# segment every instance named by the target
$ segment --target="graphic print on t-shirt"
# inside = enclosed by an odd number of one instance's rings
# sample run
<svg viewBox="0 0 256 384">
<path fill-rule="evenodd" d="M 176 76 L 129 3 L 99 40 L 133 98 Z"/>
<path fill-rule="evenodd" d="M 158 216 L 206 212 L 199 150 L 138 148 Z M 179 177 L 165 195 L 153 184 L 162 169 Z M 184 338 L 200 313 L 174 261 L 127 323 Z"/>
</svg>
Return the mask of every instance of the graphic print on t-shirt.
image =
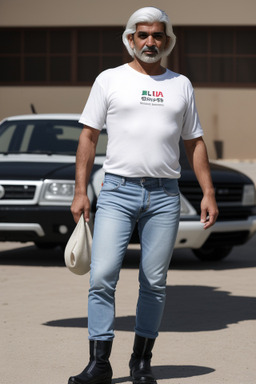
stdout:
<svg viewBox="0 0 256 384">
<path fill-rule="evenodd" d="M 156 106 L 164 106 L 164 96 L 162 92 L 160 91 L 156 91 L 142 90 L 141 99 L 140 104 Z"/>
</svg>

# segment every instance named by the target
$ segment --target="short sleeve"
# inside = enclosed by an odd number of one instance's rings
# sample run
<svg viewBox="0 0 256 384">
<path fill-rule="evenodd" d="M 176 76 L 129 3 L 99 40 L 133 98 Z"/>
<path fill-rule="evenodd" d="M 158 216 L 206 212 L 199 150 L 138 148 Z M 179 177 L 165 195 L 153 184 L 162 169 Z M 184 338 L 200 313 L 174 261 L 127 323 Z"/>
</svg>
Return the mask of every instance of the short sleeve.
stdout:
<svg viewBox="0 0 256 384">
<path fill-rule="evenodd" d="M 193 89 L 192 89 L 189 95 L 187 99 L 187 106 L 183 117 L 183 121 L 182 134 L 181 132 L 182 139 L 187 140 L 193 139 L 198 137 L 203 136 L 203 130 L 201 126 L 196 106 L 194 94 Z M 192 88 L 192 84 L 191 87 Z"/>
<path fill-rule="evenodd" d="M 79 120 L 79 122 L 83 124 L 99 130 L 101 130 L 105 124 L 107 112 L 107 103 L 105 93 L 103 88 L 98 79 L 96 79 L 93 85 L 87 101 L 85 105 L 84 109 Z"/>
</svg>

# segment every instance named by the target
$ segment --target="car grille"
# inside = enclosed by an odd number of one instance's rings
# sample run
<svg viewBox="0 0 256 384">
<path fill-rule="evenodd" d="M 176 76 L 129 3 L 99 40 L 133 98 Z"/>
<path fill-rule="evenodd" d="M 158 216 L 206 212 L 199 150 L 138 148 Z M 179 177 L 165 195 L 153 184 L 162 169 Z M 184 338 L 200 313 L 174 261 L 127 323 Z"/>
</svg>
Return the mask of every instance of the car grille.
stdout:
<svg viewBox="0 0 256 384">
<path fill-rule="evenodd" d="M 241 203 L 243 195 L 243 186 L 237 185 L 232 185 L 230 184 L 226 185 L 222 183 L 221 185 L 215 185 L 215 191 L 216 201 L 219 203 Z M 195 182 L 191 183 L 186 183 L 185 185 L 181 185 L 180 188 L 181 191 L 184 195 L 190 202 L 194 206 L 198 205 L 201 200 L 203 195 L 200 186 L 195 186 Z"/>
<path fill-rule="evenodd" d="M 41 189 L 42 181 L 34 181 L 28 180 L 24 181 L 18 181 L 0 180 L 0 205 L 4 205 L 8 204 L 13 205 L 30 205 L 37 204 Z"/>
<path fill-rule="evenodd" d="M 34 197 L 36 189 L 36 186 L 28 185 L 5 185 L 3 186 L 5 191 L 4 195 L 1 200 L 32 200 Z"/>
<path fill-rule="evenodd" d="M 220 185 L 216 184 L 214 185 L 215 189 L 215 193 L 216 199 L 219 209 L 219 215 L 218 219 L 227 220 L 235 220 L 239 219 L 244 220 L 250 215 L 250 209 L 246 209 L 245 207 L 242 207 L 243 189 L 243 185 L 236 185 L 221 183 Z M 192 205 L 194 207 L 198 214 L 200 214 L 200 205 L 203 195 L 201 189 L 199 185 L 195 185 L 195 182 L 187 183 L 180 184 L 180 191 Z"/>
</svg>

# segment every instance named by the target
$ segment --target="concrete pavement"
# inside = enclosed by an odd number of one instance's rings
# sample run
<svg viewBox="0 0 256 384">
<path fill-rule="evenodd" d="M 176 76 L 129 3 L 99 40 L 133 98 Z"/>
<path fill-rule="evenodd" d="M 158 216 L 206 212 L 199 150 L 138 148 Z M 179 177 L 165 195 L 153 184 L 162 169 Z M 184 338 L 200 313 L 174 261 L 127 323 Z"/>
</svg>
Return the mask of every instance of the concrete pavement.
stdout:
<svg viewBox="0 0 256 384">
<path fill-rule="evenodd" d="M 160 334 L 155 346 L 152 362 L 159 384 L 221 384 L 254 384 L 256 380 L 255 366 L 256 350 L 255 346 L 256 294 L 255 281 L 256 259 L 256 238 L 252 238 L 245 247 L 237 247 L 227 259 L 217 264 L 201 263 L 193 257 L 191 251 L 181 250 L 175 251 L 168 277 L 166 308 Z M 1 350 L 1 359 L 0 384 L 66 384 L 69 376 L 81 372 L 88 359 L 87 322 L 87 296 L 89 276 L 75 276 L 63 266 L 63 255 L 60 249 L 49 251 L 39 251 L 30 243 L 21 248 L 20 244 L 0 243 L 0 258 L 1 326 L 0 330 Z M 136 301 L 138 289 L 138 269 L 139 251 L 134 247 L 128 251 L 116 293 L 116 335 L 111 358 L 114 374 L 113 384 L 130 383 L 128 365 L 133 342 L 133 331 Z"/>
</svg>

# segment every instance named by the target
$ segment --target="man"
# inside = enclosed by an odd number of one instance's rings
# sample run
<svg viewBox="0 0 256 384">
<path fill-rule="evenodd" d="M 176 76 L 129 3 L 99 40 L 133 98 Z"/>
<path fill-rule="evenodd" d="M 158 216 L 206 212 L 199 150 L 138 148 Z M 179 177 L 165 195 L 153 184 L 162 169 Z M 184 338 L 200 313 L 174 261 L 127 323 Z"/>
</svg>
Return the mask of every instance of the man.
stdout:
<svg viewBox="0 0 256 384">
<path fill-rule="evenodd" d="M 158 333 L 165 302 L 166 277 L 177 233 L 180 211 L 180 200 L 177 180 L 180 176 L 179 153 L 179 138 L 183 138 L 188 157 L 203 191 L 203 197 L 201 205 L 201 220 L 205 230 L 214 224 L 218 214 L 210 172 L 206 148 L 202 136 L 203 132 L 198 117 L 191 84 L 187 78 L 161 67 L 161 58 L 170 53 L 175 43 L 175 39 L 169 19 L 163 11 L 153 7 L 146 7 L 137 11 L 130 17 L 123 35 L 123 41 L 134 60 L 130 63 L 105 71 L 98 76 L 94 84 L 80 120 L 85 125 L 80 137 L 77 153 L 75 197 L 71 209 L 76 223 L 82 213 L 89 221 L 90 202 L 87 196 L 86 189 L 93 164 L 98 137 L 101 129 L 105 123 L 108 131 L 108 143 L 106 159 L 104 164 L 105 176 L 104 182 L 98 201 L 94 228 L 88 309 L 88 326 L 90 345 L 90 361 L 82 373 L 69 379 L 69 384 L 111 384 L 112 370 L 109 360 L 114 334 L 114 318 L 115 310 L 114 295 L 123 258 L 136 222 L 138 223 L 141 246 L 141 258 L 139 275 L 140 287 L 136 315 L 134 348 L 129 365 L 133 383 L 156 384 L 150 365 L 153 346 Z"/>
</svg>

